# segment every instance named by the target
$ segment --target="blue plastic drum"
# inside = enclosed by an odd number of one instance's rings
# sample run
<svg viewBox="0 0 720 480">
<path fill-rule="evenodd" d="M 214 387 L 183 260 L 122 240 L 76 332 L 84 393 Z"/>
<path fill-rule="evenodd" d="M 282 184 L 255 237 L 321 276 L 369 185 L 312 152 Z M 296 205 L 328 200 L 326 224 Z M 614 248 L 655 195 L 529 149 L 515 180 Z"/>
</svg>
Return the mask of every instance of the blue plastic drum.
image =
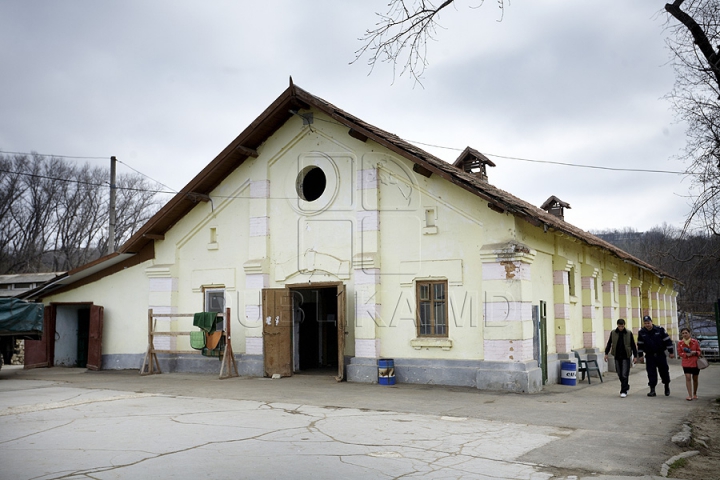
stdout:
<svg viewBox="0 0 720 480">
<path fill-rule="evenodd" d="M 561 362 L 561 384 L 564 385 L 575 386 L 576 384 L 577 367 L 575 363 L 571 362 Z"/>
</svg>

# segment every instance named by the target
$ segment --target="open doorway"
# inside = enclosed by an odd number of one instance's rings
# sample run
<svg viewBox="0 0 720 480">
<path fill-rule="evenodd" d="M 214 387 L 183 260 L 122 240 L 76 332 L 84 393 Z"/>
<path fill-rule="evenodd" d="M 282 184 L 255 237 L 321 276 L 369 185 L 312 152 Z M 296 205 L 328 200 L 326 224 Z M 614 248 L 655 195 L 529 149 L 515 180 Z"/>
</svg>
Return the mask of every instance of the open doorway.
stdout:
<svg viewBox="0 0 720 480">
<path fill-rule="evenodd" d="M 337 381 L 342 381 L 345 377 L 346 294 L 344 284 L 335 282 L 322 284 L 304 284 L 289 286 L 285 288 L 267 288 L 262 290 L 262 299 L 264 375 L 268 377 L 284 377 L 291 376 L 295 373 L 314 373 L 329 374 L 333 372 Z"/>
<path fill-rule="evenodd" d="M 293 372 L 311 374 L 335 374 L 338 370 L 338 295 L 336 286 L 318 288 L 314 287 L 298 288 L 291 289 L 293 306 Z"/>
<path fill-rule="evenodd" d="M 61 366 L 86 368 L 95 370 L 99 370 L 102 365 L 102 331 L 104 311 L 102 306 L 90 304 L 52 304 L 45 307 L 43 334 L 41 340 L 26 340 L 25 345 L 25 368 Z"/>
<path fill-rule="evenodd" d="M 55 346 L 54 365 L 59 366 L 84 368 L 87 366 L 88 352 L 90 310 L 89 305 L 74 305 L 70 306 L 58 306 L 55 329 Z"/>
</svg>

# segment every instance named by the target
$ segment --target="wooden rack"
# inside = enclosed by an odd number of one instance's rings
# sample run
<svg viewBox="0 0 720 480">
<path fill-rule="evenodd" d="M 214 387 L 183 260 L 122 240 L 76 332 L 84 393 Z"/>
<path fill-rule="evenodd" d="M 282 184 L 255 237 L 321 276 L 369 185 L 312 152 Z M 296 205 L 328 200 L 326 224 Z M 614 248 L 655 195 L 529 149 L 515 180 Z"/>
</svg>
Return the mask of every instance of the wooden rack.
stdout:
<svg viewBox="0 0 720 480">
<path fill-rule="evenodd" d="M 140 375 L 149 375 L 157 373 L 162 373 L 156 353 L 169 353 L 198 354 L 200 353 L 192 349 L 191 351 L 166 349 L 156 349 L 154 343 L 154 337 L 159 336 L 167 336 L 176 337 L 185 335 L 189 336 L 191 331 L 157 331 L 157 318 L 170 317 L 174 318 L 181 317 L 193 317 L 195 313 L 153 313 L 153 309 L 148 309 L 148 347 L 140 371 Z M 239 376 L 236 361 L 233 353 L 231 339 L 231 315 L 230 308 L 226 308 L 225 314 L 217 313 L 218 316 L 225 319 L 224 325 L 225 329 L 222 335 L 225 340 L 225 347 L 222 356 L 219 379 L 223 379 Z"/>
</svg>

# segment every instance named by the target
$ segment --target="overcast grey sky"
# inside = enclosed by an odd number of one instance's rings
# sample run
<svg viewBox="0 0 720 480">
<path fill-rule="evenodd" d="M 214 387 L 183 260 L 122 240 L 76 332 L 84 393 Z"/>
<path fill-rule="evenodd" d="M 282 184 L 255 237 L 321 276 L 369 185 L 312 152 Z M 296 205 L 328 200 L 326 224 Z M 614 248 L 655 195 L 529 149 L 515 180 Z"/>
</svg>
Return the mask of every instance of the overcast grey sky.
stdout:
<svg viewBox="0 0 720 480">
<path fill-rule="evenodd" d="M 429 65 L 421 88 L 406 76 L 394 79 L 389 66 L 377 66 L 371 75 L 364 59 L 350 65 L 364 30 L 376 23 L 375 11 L 385 11 L 387 0 L 345 1 L 87 0 L 2 0 L 0 4 L 0 151 L 79 156 L 112 156 L 178 191 L 286 88 L 290 74 L 297 85 L 368 122 L 408 140 L 447 148 L 418 145 L 450 162 L 468 145 L 490 156 L 497 166 L 489 171 L 490 183 L 538 206 L 553 194 L 572 205 L 565 219 L 584 229 L 632 227 L 642 231 L 665 222 L 680 227 L 686 215 L 689 180 L 681 175 L 600 170 L 521 161 L 489 155 L 608 167 L 683 171 L 685 164 L 675 159 L 684 145 L 684 125 L 676 123 L 664 96 L 671 90 L 674 78 L 665 43 L 663 0 L 513 0 L 501 20 L 495 2 L 462 1 L 442 14 L 436 41 L 429 47 Z M 109 165 L 109 160 L 91 160 L 92 164 Z M 132 171 L 122 164 L 119 172 Z"/>
</svg>

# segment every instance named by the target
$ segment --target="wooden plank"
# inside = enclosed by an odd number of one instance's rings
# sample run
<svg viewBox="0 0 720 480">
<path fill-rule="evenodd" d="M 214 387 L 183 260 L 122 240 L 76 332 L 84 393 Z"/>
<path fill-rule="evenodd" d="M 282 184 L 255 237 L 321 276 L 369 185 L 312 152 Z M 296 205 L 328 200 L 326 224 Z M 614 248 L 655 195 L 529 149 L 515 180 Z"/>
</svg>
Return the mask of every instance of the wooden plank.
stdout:
<svg viewBox="0 0 720 480">
<path fill-rule="evenodd" d="M 432 174 L 433 172 L 419 164 L 415 163 L 413 166 L 413 171 L 425 177 L 429 178 Z"/>
<path fill-rule="evenodd" d="M 505 210 L 501 207 L 493 203 L 488 203 L 488 208 L 489 208 L 494 211 L 503 214 L 501 213 L 505 213 Z"/>
<path fill-rule="evenodd" d="M 235 147 L 235 150 L 245 155 L 250 157 L 257 158 L 259 155 L 257 151 L 258 150 L 256 150 L 239 145 Z"/>
<path fill-rule="evenodd" d="M 102 366 L 102 340 L 103 324 L 104 310 L 103 306 L 93 305 L 90 308 L 89 334 L 88 351 L 87 368 L 91 370 L 100 370 Z"/>
<path fill-rule="evenodd" d="M 231 328 L 231 312 L 229 306 L 226 310 L 226 317 L 228 320 L 225 325 L 225 330 L 224 334 L 226 337 L 226 344 L 220 371 L 219 378 L 222 379 L 239 376 L 237 365 L 232 347 Z M 227 373 L 224 371 L 227 366 Z"/>
<path fill-rule="evenodd" d="M 337 299 L 337 332 L 338 354 L 338 374 L 336 377 L 336 381 L 341 382 L 344 378 L 345 360 L 344 356 L 345 352 L 345 342 L 346 318 L 346 293 L 344 284 L 339 284 L 336 291 Z"/>
<path fill-rule="evenodd" d="M 362 142 L 367 142 L 368 138 L 367 136 L 360 132 L 356 130 L 351 128 L 348 132 L 349 136 L 356 139 L 361 141 Z"/>
<path fill-rule="evenodd" d="M 200 351 L 196 350 L 154 350 L 154 353 L 170 353 L 187 354 L 200 355 L 201 353 Z"/>
<path fill-rule="evenodd" d="M 152 309 L 148 309 L 148 346 L 140 370 L 140 375 L 150 375 L 155 373 L 155 369 L 157 366 L 157 373 L 162 373 L 159 364 L 154 348 L 153 331 L 154 330 L 153 323 L 154 318 Z"/>
</svg>

